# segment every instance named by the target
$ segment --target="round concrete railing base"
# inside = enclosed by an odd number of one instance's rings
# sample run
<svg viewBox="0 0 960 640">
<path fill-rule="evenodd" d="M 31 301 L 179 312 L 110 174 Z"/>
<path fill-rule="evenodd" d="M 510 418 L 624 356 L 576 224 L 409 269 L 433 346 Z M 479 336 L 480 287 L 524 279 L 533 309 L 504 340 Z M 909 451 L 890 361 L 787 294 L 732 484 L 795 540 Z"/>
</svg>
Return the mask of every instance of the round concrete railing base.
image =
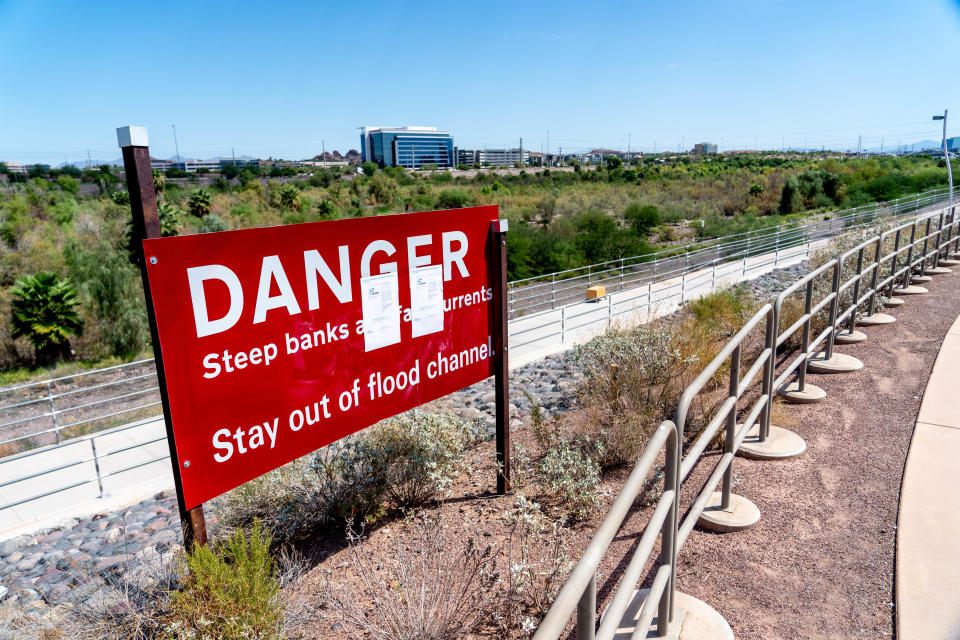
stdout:
<svg viewBox="0 0 960 640">
<path fill-rule="evenodd" d="M 896 322 L 896 318 L 887 314 L 881 313 L 875 313 L 867 316 L 864 316 L 857 320 L 857 323 L 862 326 L 872 326 L 892 323 Z"/>
<path fill-rule="evenodd" d="M 939 265 L 944 265 L 948 267 L 956 266 L 960 265 L 960 260 L 952 259 L 943 259 L 939 260 Z"/>
<path fill-rule="evenodd" d="M 791 458 L 803 454 L 806 449 L 806 444 L 802 437 L 790 431 L 770 424 L 768 438 L 764 442 L 759 442 L 759 424 L 755 424 L 747 433 L 737 452 L 744 457 L 759 460 L 767 460 Z"/>
<path fill-rule="evenodd" d="M 948 268 L 939 266 L 937 267 L 926 268 L 925 272 L 926 274 L 935 275 L 943 275 L 947 274 L 952 273 L 952 270 Z M 944 261 L 940 261 L 941 264 Z"/>
<path fill-rule="evenodd" d="M 913 285 L 909 285 L 905 287 L 894 287 L 894 293 L 900 295 L 920 295 L 925 294 L 929 292 L 926 288 L 918 286 Z"/>
<path fill-rule="evenodd" d="M 883 306 L 891 308 L 896 307 L 902 306 L 904 304 L 904 300 L 895 297 L 887 298 L 883 305 Z"/>
<path fill-rule="evenodd" d="M 778 392 L 786 401 L 799 404 L 806 404 L 819 402 L 826 398 L 826 393 L 822 388 L 809 383 L 805 383 L 803 391 L 799 390 L 799 383 L 795 381 L 782 386 Z"/>
<path fill-rule="evenodd" d="M 807 360 L 807 369 L 808 373 L 821 374 L 848 373 L 862 369 L 864 365 L 862 361 L 850 355 L 838 353 L 834 353 L 829 359 L 825 358 L 823 351 L 819 353 Z"/>
<path fill-rule="evenodd" d="M 674 591 L 674 615 L 666 635 L 660 640 L 734 640 L 734 635 L 729 625 L 717 611 L 704 602 L 682 592 Z M 614 636 L 615 640 L 628 640 L 632 637 L 643 605 L 649 594 L 650 589 L 641 589 L 634 592 L 634 596 L 628 605 Z M 655 615 L 649 631 L 641 636 L 645 638 L 656 638 L 657 619 Z"/>
<path fill-rule="evenodd" d="M 731 532 L 740 531 L 754 526 L 760 520 L 760 512 L 758 507 L 745 497 L 730 493 L 730 506 L 726 509 L 721 508 L 722 493 L 718 491 L 713 493 L 697 522 L 698 526 L 714 532 Z"/>
<path fill-rule="evenodd" d="M 839 332 L 836 334 L 834 339 L 836 344 L 852 344 L 862 342 L 867 339 L 867 335 L 862 332 L 855 330 L 851 332 L 847 331 Z"/>
<path fill-rule="evenodd" d="M 910 279 L 912 284 L 924 284 L 933 280 L 931 276 L 924 275 L 922 276 L 914 276 Z"/>
</svg>

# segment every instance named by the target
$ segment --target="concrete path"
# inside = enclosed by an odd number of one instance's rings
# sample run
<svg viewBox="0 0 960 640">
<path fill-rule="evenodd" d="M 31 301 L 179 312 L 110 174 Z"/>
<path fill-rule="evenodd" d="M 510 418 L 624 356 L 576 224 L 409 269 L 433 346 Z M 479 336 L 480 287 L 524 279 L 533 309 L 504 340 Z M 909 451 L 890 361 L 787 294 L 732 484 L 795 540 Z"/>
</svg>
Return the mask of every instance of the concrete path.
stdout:
<svg viewBox="0 0 960 640">
<path fill-rule="evenodd" d="M 957 400 L 960 380 L 960 316 L 943 340 L 923 397 L 909 451 L 901 491 L 896 553 L 896 611 L 897 637 L 903 640 L 944 640 L 960 638 L 960 492 L 960 404 Z"/>
</svg>

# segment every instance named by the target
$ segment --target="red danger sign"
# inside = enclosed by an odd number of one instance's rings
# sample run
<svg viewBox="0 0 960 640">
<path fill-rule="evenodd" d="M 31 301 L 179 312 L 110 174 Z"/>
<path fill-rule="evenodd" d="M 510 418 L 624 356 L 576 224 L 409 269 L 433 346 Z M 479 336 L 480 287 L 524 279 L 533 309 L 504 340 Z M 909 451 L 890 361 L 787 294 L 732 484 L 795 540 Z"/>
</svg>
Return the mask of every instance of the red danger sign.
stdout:
<svg viewBox="0 0 960 640">
<path fill-rule="evenodd" d="M 230 489 L 378 421 L 467 386 L 493 374 L 493 287 L 491 222 L 499 218 L 496 206 L 407 214 L 144 240 L 144 249 L 157 326 L 185 508 L 190 509 Z"/>
</svg>

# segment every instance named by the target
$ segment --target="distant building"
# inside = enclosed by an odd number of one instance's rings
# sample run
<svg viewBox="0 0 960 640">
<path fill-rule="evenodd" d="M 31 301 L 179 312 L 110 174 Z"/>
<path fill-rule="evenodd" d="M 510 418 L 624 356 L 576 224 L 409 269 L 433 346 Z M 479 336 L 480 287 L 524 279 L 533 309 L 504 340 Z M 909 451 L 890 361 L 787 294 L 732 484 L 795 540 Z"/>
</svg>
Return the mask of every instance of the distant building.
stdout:
<svg viewBox="0 0 960 640">
<path fill-rule="evenodd" d="M 11 173 L 23 174 L 27 174 L 28 170 L 27 166 L 17 162 L 8 161 L 3 163 L 9 171 Z"/>
<path fill-rule="evenodd" d="M 948 151 L 952 153 L 960 152 L 960 137 L 954 137 L 952 138 L 947 138 L 946 142 Z"/>
<path fill-rule="evenodd" d="M 362 127 L 361 142 L 362 162 L 374 162 L 380 166 L 400 166 L 410 169 L 417 169 L 425 165 L 435 165 L 439 167 L 450 167 L 454 165 L 454 148 L 452 136 L 447 132 L 441 131 L 434 127 Z"/>
<path fill-rule="evenodd" d="M 176 165 L 173 161 L 160 159 L 151 157 L 150 159 L 151 169 L 158 171 L 165 171 L 168 169 L 172 168 Z"/>
<path fill-rule="evenodd" d="M 697 155 L 712 154 L 718 153 L 718 145 L 712 143 L 704 142 L 695 144 L 693 149 L 693 153 Z"/>
<path fill-rule="evenodd" d="M 463 164 L 468 165 L 477 164 L 495 166 L 511 166 L 519 162 L 526 164 L 531 158 L 529 150 L 522 150 L 518 148 L 512 149 L 485 149 L 473 150 L 457 149 L 457 164 Z"/>
</svg>

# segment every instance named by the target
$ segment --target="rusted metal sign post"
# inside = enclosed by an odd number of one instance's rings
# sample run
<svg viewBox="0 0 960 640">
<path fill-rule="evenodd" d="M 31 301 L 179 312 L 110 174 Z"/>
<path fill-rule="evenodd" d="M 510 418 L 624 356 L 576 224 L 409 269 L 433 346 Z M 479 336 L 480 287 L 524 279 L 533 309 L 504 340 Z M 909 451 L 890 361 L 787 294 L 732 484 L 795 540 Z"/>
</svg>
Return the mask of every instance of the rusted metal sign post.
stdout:
<svg viewBox="0 0 960 640">
<path fill-rule="evenodd" d="M 132 213 L 133 231 L 133 244 L 136 248 L 136 257 L 141 274 L 150 328 L 162 404 L 180 514 L 185 548 L 189 549 L 195 544 L 206 545 L 207 534 L 202 504 L 190 509 L 184 509 L 185 504 L 181 478 L 179 473 L 180 463 L 178 459 L 170 417 L 170 406 L 153 302 L 147 276 L 147 266 L 142 247 L 142 239 L 162 237 L 157 201 L 149 155 L 147 131 L 145 127 L 130 126 L 117 129 L 118 143 L 121 148 Z"/>
</svg>

